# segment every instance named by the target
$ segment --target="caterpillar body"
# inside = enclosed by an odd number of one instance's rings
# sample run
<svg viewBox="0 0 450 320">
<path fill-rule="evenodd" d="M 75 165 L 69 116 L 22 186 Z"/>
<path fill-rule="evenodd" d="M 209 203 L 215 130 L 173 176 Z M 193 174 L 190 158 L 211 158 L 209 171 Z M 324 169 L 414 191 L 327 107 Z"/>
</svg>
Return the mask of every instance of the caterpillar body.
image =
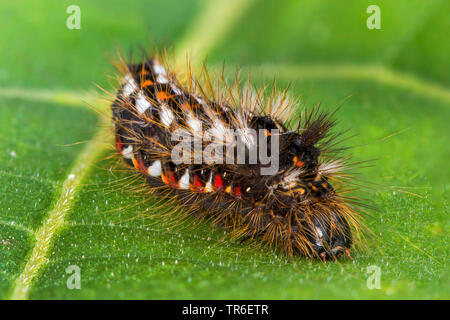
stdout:
<svg viewBox="0 0 450 320">
<path fill-rule="evenodd" d="M 274 89 L 268 98 L 264 95 L 264 88 L 258 91 L 246 88 L 242 89 L 238 81 L 232 88 L 227 86 L 226 81 L 218 79 L 216 87 L 208 76 L 202 85 L 189 72 L 183 86 L 167 67 L 154 58 L 137 64 L 123 64 L 121 83 L 112 105 L 116 149 L 123 159 L 143 176 L 151 189 L 157 193 L 168 193 L 196 217 L 210 219 L 218 226 L 229 230 L 233 237 L 241 240 L 252 239 L 262 244 L 272 245 L 289 255 L 300 255 L 315 259 L 334 260 L 345 254 L 349 256 L 360 224 L 359 215 L 336 187 L 345 168 L 344 161 L 335 157 L 334 138 L 330 131 L 334 124 L 329 115 L 316 109 L 300 114 L 297 129 L 289 130 L 285 123 L 295 110 L 296 104 L 289 99 L 285 93 L 279 93 Z M 270 166 L 258 152 L 251 162 L 239 162 L 236 155 L 241 151 L 247 156 L 263 144 L 267 145 L 267 152 L 276 157 L 278 167 L 270 174 L 261 173 Z M 175 161 L 173 156 L 180 140 L 174 141 L 173 136 L 181 129 L 190 140 L 183 145 L 191 152 L 183 155 L 184 161 Z M 209 153 L 205 157 L 205 152 L 210 146 L 212 138 L 222 141 L 224 152 Z M 238 131 L 237 139 L 229 135 L 230 130 Z M 209 132 L 209 145 L 203 138 Z M 199 146 L 202 157 L 197 157 Z M 225 159 L 225 155 L 231 155 L 231 159 Z M 255 137 L 254 132 L 263 134 Z"/>
</svg>

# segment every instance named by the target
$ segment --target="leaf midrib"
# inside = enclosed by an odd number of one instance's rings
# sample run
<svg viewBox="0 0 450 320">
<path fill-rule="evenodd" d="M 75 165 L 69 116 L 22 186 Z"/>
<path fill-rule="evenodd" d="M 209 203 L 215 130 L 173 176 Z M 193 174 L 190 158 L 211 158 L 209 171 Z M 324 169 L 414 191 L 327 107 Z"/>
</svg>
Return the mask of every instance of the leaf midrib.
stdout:
<svg viewBox="0 0 450 320">
<path fill-rule="evenodd" d="M 105 147 L 104 142 L 109 133 L 109 129 L 101 128 L 77 158 L 74 165 L 70 171 L 69 175 L 62 185 L 60 196 L 54 204 L 47 218 L 41 227 L 34 233 L 36 242 L 34 246 L 31 254 L 25 266 L 23 271 L 16 280 L 11 299 L 26 299 L 32 282 L 38 273 L 42 265 L 47 264 L 49 251 L 54 236 L 65 223 L 65 219 L 71 207 L 73 201 L 77 192 L 82 186 L 81 182 L 88 173 L 92 169 L 93 165 L 102 153 Z"/>
</svg>

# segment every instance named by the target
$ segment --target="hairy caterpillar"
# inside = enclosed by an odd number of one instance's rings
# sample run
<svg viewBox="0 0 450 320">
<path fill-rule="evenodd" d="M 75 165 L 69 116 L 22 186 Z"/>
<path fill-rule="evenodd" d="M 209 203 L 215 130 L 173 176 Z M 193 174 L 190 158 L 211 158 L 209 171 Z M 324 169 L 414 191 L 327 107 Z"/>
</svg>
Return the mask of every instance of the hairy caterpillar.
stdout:
<svg viewBox="0 0 450 320">
<path fill-rule="evenodd" d="M 196 217 L 211 219 L 217 225 L 230 231 L 235 239 L 254 239 L 264 244 L 272 245 L 289 255 L 300 255 L 325 261 L 337 259 L 344 254 L 350 257 L 350 249 L 358 236 L 360 224 L 359 215 L 344 195 L 336 187 L 347 175 L 342 173 L 346 168 L 345 162 L 337 156 L 339 150 L 335 146 L 337 136 L 329 133 L 334 124 L 329 115 L 316 109 L 300 113 L 297 129 L 289 130 L 285 124 L 295 111 L 296 103 L 287 98 L 286 92 L 278 93 L 275 88 L 267 98 L 264 90 L 242 89 L 238 80 L 230 88 L 222 76 L 214 83 L 207 74 L 203 84 L 192 77 L 189 67 L 184 85 L 155 58 L 146 60 L 142 63 L 121 65 L 121 83 L 112 105 L 116 149 L 126 162 L 144 176 L 150 188 L 157 193 L 168 192 Z M 254 151 L 261 150 L 263 145 L 276 163 L 275 171 L 264 174 L 270 167 L 265 156 Z M 181 149 L 183 156 L 177 160 L 173 158 Z M 188 139 L 174 139 L 174 135 Z M 245 155 L 243 163 L 238 155 Z M 181 145 L 185 147 L 174 152 Z"/>
</svg>

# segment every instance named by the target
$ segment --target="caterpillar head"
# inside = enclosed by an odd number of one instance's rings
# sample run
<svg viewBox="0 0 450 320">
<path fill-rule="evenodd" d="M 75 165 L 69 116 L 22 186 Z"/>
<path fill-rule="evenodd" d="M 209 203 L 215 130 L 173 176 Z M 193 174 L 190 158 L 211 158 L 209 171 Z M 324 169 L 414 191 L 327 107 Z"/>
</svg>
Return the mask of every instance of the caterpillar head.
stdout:
<svg viewBox="0 0 450 320">
<path fill-rule="evenodd" d="M 350 249 L 353 242 L 350 228 L 348 222 L 340 214 L 332 211 L 323 216 L 313 216 L 308 224 L 309 231 L 307 232 L 309 240 L 312 245 L 313 254 L 324 261 L 329 260 L 334 260 L 339 258 L 345 254 L 351 258 L 350 253 Z"/>
</svg>

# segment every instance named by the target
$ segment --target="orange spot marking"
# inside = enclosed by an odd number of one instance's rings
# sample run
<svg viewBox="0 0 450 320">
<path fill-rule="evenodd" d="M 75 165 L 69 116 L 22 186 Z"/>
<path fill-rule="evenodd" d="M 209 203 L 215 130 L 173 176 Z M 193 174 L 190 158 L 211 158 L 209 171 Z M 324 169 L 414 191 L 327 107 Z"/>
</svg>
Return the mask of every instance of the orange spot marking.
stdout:
<svg viewBox="0 0 450 320">
<path fill-rule="evenodd" d="M 304 164 L 304 162 L 302 161 L 298 161 L 298 163 L 297 161 L 295 165 L 298 167 L 302 167 Z"/>
<path fill-rule="evenodd" d="M 296 156 L 293 157 L 293 162 L 296 164 L 298 160 L 298 157 Z"/>
<path fill-rule="evenodd" d="M 225 190 L 226 193 L 231 193 L 232 191 L 232 190 L 231 186 L 227 186 Z"/>
<path fill-rule="evenodd" d="M 146 87 L 150 86 L 154 84 L 151 80 L 146 80 L 142 83 L 142 87 Z"/>
<path fill-rule="evenodd" d="M 264 134 L 265 132 L 265 136 L 271 136 L 271 132 L 267 130 L 265 130 Z"/>
<path fill-rule="evenodd" d="M 159 91 L 157 94 L 159 100 L 167 100 L 169 99 L 169 95 L 166 95 L 168 94 L 164 91 Z"/>
<path fill-rule="evenodd" d="M 185 111 L 189 110 L 191 109 L 191 105 L 188 103 L 184 103 L 181 105 L 181 109 Z"/>
<path fill-rule="evenodd" d="M 137 159 L 136 159 L 134 155 L 132 155 L 132 161 L 134 166 L 138 171 L 139 169 L 139 163 Z"/>
<path fill-rule="evenodd" d="M 305 189 L 303 188 L 298 188 L 296 189 L 294 190 L 302 195 L 305 193 Z"/>
<path fill-rule="evenodd" d="M 161 173 L 161 178 L 164 184 L 165 183 L 167 185 L 169 184 L 169 180 L 167 176 L 163 173 Z"/>
<path fill-rule="evenodd" d="M 214 186 L 216 190 L 220 190 L 223 189 L 223 181 L 220 175 L 218 174 L 216 174 L 214 180 Z"/>
</svg>

